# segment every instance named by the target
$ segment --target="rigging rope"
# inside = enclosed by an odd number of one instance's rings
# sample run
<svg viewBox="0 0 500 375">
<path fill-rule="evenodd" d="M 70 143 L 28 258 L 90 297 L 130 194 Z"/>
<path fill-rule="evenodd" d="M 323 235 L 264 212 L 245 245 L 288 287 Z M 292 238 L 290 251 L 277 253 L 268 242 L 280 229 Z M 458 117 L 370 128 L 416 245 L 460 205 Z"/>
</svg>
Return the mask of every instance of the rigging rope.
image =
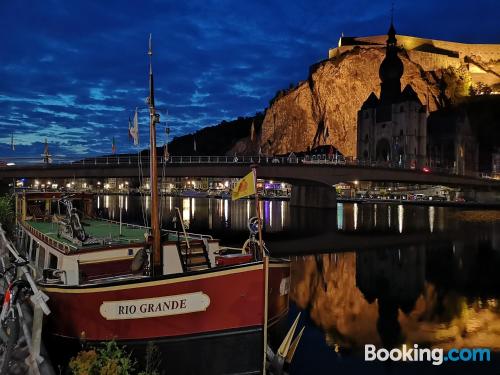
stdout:
<svg viewBox="0 0 500 375">
<path fill-rule="evenodd" d="M 141 152 L 139 149 L 138 153 L 138 157 L 139 177 L 139 191 L 141 199 L 141 208 L 144 226 L 148 227 L 147 213 L 145 207 L 145 200 L 146 198 L 143 193 L 141 188 L 144 182 L 143 168 L 142 163 L 142 159 Z"/>
<path fill-rule="evenodd" d="M 166 207 L 166 196 L 162 196 L 160 190 L 160 231 L 161 231 L 163 224 L 163 211 Z M 162 172 L 160 186 L 161 187 L 165 179 L 166 171 L 166 161 L 164 155 L 163 155 L 161 159 L 162 161 Z"/>
</svg>

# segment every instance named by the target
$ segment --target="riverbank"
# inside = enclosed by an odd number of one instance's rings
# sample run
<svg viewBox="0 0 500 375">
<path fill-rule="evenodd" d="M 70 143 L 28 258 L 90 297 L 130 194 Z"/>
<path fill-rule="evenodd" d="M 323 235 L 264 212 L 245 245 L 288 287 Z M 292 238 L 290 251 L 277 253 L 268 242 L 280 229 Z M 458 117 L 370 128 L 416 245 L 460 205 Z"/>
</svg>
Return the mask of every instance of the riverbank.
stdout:
<svg viewBox="0 0 500 375">
<path fill-rule="evenodd" d="M 378 199 L 356 198 L 337 198 L 337 203 L 348 203 L 371 204 L 397 204 L 419 206 L 449 207 L 453 207 L 473 209 L 485 209 L 500 210 L 500 202 L 496 203 L 483 202 L 471 202 L 449 201 L 427 200 L 408 200 L 386 199 Z"/>
</svg>

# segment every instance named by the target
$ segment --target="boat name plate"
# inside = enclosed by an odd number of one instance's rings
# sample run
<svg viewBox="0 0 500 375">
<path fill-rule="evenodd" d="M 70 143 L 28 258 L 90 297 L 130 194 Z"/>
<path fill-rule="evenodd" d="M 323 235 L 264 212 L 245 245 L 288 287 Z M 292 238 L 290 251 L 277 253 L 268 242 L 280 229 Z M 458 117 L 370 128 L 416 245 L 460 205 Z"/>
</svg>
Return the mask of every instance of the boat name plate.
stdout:
<svg viewBox="0 0 500 375">
<path fill-rule="evenodd" d="M 182 314 L 205 311 L 210 304 L 210 297 L 202 292 L 195 292 L 193 293 L 167 296 L 133 300 L 111 301 L 104 301 L 100 307 L 100 313 L 106 320 L 117 320 L 136 319 L 157 317 Z"/>
</svg>

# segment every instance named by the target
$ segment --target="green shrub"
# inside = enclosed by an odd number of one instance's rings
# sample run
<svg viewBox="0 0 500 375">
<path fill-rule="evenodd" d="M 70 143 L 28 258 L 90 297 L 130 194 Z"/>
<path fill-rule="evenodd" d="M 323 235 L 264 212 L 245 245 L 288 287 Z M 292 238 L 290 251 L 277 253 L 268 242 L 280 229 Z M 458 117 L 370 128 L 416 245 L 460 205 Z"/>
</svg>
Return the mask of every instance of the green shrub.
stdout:
<svg viewBox="0 0 500 375">
<path fill-rule="evenodd" d="M 69 368 L 72 374 L 79 375 L 92 375 L 92 369 L 95 368 L 96 363 L 97 359 L 97 354 L 95 350 L 90 350 L 88 351 L 83 351 L 79 352 L 77 356 L 71 359 L 69 363 Z"/>
<path fill-rule="evenodd" d="M 72 358 L 69 364 L 69 368 L 74 375 L 130 375 L 134 373 L 134 369 L 135 361 L 131 360 L 131 355 L 125 352 L 125 347 L 119 347 L 115 341 L 111 341 L 103 344 L 103 347 L 86 351 L 79 352 L 76 358 Z"/>
<path fill-rule="evenodd" d="M 10 236 L 13 234 L 14 225 L 15 217 L 15 202 L 13 196 L 9 195 L 0 196 L 0 222 L 7 235 Z"/>
</svg>

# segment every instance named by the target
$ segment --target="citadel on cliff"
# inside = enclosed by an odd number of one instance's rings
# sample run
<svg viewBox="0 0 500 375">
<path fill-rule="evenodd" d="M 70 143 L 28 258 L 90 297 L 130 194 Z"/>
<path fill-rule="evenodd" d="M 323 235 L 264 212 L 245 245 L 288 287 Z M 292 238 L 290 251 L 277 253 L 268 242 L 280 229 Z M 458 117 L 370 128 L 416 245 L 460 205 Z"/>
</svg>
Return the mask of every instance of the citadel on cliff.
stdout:
<svg viewBox="0 0 500 375">
<path fill-rule="evenodd" d="M 388 36 L 354 37 L 341 37 L 337 47 L 330 50 L 328 59 L 311 66 L 308 78 L 290 89 L 279 91 L 266 111 L 258 142 L 264 153 L 275 154 L 303 151 L 321 145 L 332 145 L 347 157 L 354 157 L 367 160 L 382 160 L 413 166 L 427 165 L 452 168 L 458 173 L 465 174 L 477 169 L 478 157 L 478 145 L 467 114 L 458 103 L 472 95 L 488 94 L 492 97 L 500 93 L 500 44 L 465 44 L 397 35 L 392 26 Z"/>
</svg>

